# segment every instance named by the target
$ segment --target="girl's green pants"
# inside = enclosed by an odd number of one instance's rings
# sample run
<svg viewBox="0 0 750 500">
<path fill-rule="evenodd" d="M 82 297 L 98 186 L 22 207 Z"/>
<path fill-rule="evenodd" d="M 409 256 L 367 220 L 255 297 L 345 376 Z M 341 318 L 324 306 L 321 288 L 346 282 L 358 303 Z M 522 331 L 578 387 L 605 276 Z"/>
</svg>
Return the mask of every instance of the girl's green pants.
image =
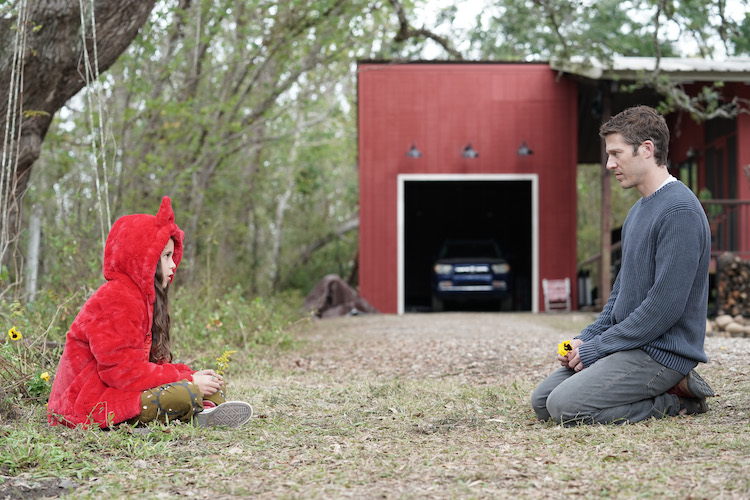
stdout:
<svg viewBox="0 0 750 500">
<path fill-rule="evenodd" d="M 226 401 L 224 383 L 216 393 L 204 398 L 197 385 L 186 380 L 163 385 L 143 392 L 141 398 L 141 414 L 127 421 L 131 425 L 141 424 L 156 421 L 167 423 L 174 420 L 179 420 L 185 422 L 190 422 L 193 416 L 204 409 L 204 400 L 212 402 L 208 406 L 217 406 Z"/>
</svg>

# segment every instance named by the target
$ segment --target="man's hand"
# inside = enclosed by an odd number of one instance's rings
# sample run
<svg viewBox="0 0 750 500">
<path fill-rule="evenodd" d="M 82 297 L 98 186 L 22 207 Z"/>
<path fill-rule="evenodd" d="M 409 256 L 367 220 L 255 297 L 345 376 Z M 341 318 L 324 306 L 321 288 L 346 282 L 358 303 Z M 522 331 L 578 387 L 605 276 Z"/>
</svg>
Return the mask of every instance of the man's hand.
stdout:
<svg viewBox="0 0 750 500">
<path fill-rule="evenodd" d="M 558 359 L 563 367 L 572 369 L 577 372 L 582 370 L 584 368 L 580 359 L 578 351 L 578 347 L 584 343 L 581 339 L 571 339 L 570 344 L 572 349 L 564 356 L 558 354 Z"/>
<path fill-rule="evenodd" d="M 568 340 L 561 342 L 558 346 L 558 354 L 563 357 L 567 355 L 568 352 L 572 350 L 571 343 L 569 340 Z"/>
</svg>

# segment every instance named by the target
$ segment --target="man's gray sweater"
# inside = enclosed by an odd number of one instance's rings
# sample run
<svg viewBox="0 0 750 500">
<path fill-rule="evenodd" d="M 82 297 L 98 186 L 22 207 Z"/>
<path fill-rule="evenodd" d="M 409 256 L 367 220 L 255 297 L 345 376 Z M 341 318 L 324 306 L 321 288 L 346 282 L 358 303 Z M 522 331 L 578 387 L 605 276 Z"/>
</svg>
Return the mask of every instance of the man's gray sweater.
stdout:
<svg viewBox="0 0 750 500">
<path fill-rule="evenodd" d="M 581 332 L 578 337 L 585 342 L 578 349 L 584 367 L 590 366 L 600 359 L 616 352 L 640 348 L 658 362 L 685 375 L 700 362 L 707 362 L 704 350 L 708 295 L 708 272 L 710 260 L 710 231 L 704 210 L 695 196 L 682 182 L 669 182 L 651 195 L 636 202 L 629 212 L 622 229 L 622 264 L 609 299 L 595 322 Z"/>
</svg>

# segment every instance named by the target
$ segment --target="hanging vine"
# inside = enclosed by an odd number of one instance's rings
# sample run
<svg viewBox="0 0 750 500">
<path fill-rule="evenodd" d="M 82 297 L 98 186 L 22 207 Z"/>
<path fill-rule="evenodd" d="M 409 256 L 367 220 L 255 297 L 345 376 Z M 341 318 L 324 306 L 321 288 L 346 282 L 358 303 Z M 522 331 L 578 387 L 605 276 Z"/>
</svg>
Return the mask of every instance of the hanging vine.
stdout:
<svg viewBox="0 0 750 500">
<path fill-rule="evenodd" d="M 27 0 L 22 0 L 19 4 L 18 8 L 12 57 L 10 83 L 3 141 L 2 155 L 0 159 L 0 285 L 6 281 L 2 278 L 7 274 L 3 265 L 15 234 L 11 229 L 11 212 L 19 210 L 20 200 L 16 198 L 16 176 L 19 153 L 18 148 L 23 115 L 23 98 L 22 94 L 23 82 L 24 54 L 26 47 L 26 39 L 28 23 L 28 15 Z M 8 284 L 5 289 L 0 289 L 0 297 L 12 285 Z"/>
<path fill-rule="evenodd" d="M 94 176 L 99 217 L 102 248 L 104 247 L 106 236 L 111 225 L 111 218 L 109 206 L 107 164 L 105 152 L 105 129 L 103 121 L 103 107 L 102 86 L 99 80 L 100 73 L 98 60 L 95 11 L 94 0 L 90 0 L 90 8 L 87 14 L 83 0 L 79 0 L 81 23 L 82 53 L 84 65 L 85 94 L 86 98 L 89 124 L 92 134 L 92 144 L 94 164 Z M 88 16 L 91 28 L 92 55 L 89 54 L 87 43 L 87 18 Z M 92 99 L 92 93 L 95 93 L 98 116 L 98 129 L 95 123 L 93 114 L 94 106 Z M 101 165 L 102 178 L 100 180 L 100 161 Z"/>
</svg>

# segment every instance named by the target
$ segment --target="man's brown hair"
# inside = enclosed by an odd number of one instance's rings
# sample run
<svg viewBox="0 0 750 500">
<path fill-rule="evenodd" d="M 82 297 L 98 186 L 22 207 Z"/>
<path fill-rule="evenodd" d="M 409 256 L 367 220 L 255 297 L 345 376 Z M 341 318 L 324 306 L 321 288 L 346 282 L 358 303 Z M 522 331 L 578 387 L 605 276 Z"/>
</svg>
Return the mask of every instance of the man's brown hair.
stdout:
<svg viewBox="0 0 750 500">
<path fill-rule="evenodd" d="M 613 117 L 601 126 L 599 134 L 602 138 L 614 133 L 618 133 L 622 135 L 626 143 L 633 147 L 633 156 L 637 155 L 638 148 L 644 141 L 649 140 L 654 144 L 654 154 L 657 165 L 667 165 L 667 160 L 670 135 L 665 119 L 654 109 L 648 106 L 641 105 L 626 109 Z"/>
</svg>

